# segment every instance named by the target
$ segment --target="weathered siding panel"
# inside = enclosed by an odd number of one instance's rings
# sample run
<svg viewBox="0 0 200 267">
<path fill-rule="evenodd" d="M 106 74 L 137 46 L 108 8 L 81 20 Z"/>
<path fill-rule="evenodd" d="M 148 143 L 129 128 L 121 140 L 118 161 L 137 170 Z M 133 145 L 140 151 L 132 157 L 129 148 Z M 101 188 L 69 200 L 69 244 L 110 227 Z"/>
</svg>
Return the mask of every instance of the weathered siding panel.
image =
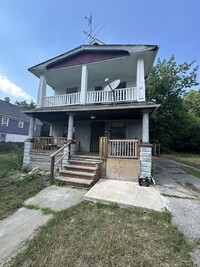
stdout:
<svg viewBox="0 0 200 267">
<path fill-rule="evenodd" d="M 130 120 L 132 121 L 128 121 L 127 134 L 127 139 L 136 139 L 141 140 L 142 136 L 142 124 L 141 120 Z"/>
<path fill-rule="evenodd" d="M 107 51 L 101 52 L 103 51 L 85 52 L 87 51 L 76 53 L 78 54 L 73 55 L 58 62 L 50 64 L 47 68 L 48 70 L 52 69 L 56 69 L 66 67 L 78 65 L 86 64 L 88 63 L 102 61 L 116 58 L 126 56 L 128 55 L 128 52 L 123 50 L 119 51 Z"/>
</svg>

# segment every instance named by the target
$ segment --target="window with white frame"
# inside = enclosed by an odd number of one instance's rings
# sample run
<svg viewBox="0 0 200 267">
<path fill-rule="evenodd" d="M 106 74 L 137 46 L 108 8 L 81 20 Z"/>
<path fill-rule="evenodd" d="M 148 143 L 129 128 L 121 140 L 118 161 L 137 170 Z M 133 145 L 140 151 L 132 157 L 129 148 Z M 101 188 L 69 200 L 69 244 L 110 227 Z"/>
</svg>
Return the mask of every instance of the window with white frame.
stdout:
<svg viewBox="0 0 200 267">
<path fill-rule="evenodd" d="M 3 126 L 9 127 L 8 126 L 9 122 L 9 118 L 5 117 L 2 117 L 1 124 Z"/>
<path fill-rule="evenodd" d="M 5 141 L 6 139 L 6 134 L 2 133 L 0 133 L 0 141 Z"/>
<path fill-rule="evenodd" d="M 19 121 L 18 123 L 18 127 L 21 128 L 25 127 L 24 126 L 24 121 Z"/>
</svg>

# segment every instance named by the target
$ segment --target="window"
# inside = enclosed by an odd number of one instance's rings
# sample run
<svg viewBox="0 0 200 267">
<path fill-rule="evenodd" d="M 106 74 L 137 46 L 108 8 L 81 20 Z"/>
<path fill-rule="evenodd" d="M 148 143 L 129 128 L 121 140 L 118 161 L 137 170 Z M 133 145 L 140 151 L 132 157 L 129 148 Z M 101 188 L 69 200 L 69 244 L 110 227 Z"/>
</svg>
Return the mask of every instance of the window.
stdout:
<svg viewBox="0 0 200 267">
<path fill-rule="evenodd" d="M 36 131 L 37 127 L 35 123 L 34 127 L 34 131 Z"/>
<path fill-rule="evenodd" d="M 120 83 L 116 89 L 126 88 L 126 82 L 120 82 Z"/>
<path fill-rule="evenodd" d="M 76 87 L 72 88 L 67 88 L 66 90 L 66 94 L 70 94 L 77 93 L 78 92 L 78 88 Z"/>
<path fill-rule="evenodd" d="M 95 86 L 95 91 L 102 91 L 102 86 Z"/>
<path fill-rule="evenodd" d="M 9 118 L 3 117 L 2 118 L 1 125 L 4 126 L 8 127 L 9 122 Z"/>
<path fill-rule="evenodd" d="M 111 125 L 111 138 L 114 139 L 125 139 L 126 125 L 126 123 L 122 122 L 113 122 Z"/>
<path fill-rule="evenodd" d="M 2 133 L 0 135 L 0 141 L 5 141 L 6 139 L 6 134 Z"/>
<path fill-rule="evenodd" d="M 24 126 L 24 121 L 19 121 L 18 126 L 19 128 L 23 128 Z"/>
</svg>

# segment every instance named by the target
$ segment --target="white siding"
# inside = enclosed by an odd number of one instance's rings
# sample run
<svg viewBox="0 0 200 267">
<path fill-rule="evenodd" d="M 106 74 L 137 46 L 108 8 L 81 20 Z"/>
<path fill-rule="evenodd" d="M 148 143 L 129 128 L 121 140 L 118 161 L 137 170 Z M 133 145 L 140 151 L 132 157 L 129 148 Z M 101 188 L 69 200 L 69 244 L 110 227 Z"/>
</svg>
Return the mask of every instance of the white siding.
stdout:
<svg viewBox="0 0 200 267">
<path fill-rule="evenodd" d="M 28 137 L 30 136 L 26 135 L 12 134 L 6 133 L 6 140 L 4 141 L 9 142 L 9 141 L 12 142 L 24 142 L 27 138 L 28 140 Z"/>
<path fill-rule="evenodd" d="M 138 138 L 136 139 L 141 140 L 142 136 L 142 125 L 141 120 L 131 120 L 133 121 L 128 121 L 127 132 L 127 139 L 133 139 Z"/>
</svg>

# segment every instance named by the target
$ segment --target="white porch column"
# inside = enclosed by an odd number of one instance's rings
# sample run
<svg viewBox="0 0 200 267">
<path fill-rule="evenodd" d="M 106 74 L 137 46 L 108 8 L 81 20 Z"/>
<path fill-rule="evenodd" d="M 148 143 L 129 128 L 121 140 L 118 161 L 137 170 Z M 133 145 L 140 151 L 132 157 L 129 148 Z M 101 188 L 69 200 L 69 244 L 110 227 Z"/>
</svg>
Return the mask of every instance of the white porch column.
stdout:
<svg viewBox="0 0 200 267">
<path fill-rule="evenodd" d="M 71 112 L 69 115 L 68 124 L 68 131 L 67 140 L 73 140 L 73 128 L 74 116 Z"/>
<path fill-rule="evenodd" d="M 40 75 L 40 79 L 39 86 L 38 90 L 37 103 L 36 107 L 39 108 L 41 108 L 43 104 L 43 99 L 46 95 L 46 77 L 45 73 L 44 73 Z"/>
<path fill-rule="evenodd" d="M 86 97 L 88 82 L 88 70 L 86 65 L 84 65 L 82 66 L 81 81 L 81 88 L 80 101 L 82 105 L 83 103 L 83 106 L 86 102 Z"/>
<path fill-rule="evenodd" d="M 149 143 L 149 110 L 143 110 L 142 125 L 142 143 Z"/>
<path fill-rule="evenodd" d="M 137 90 L 137 101 L 145 101 L 145 81 L 144 66 L 144 62 L 143 58 L 138 58 L 137 63 L 137 78 L 136 82 Z"/>
<path fill-rule="evenodd" d="M 35 121 L 35 117 L 31 116 L 30 118 L 29 131 L 29 138 L 32 139 L 34 138 L 34 133 Z"/>
</svg>

